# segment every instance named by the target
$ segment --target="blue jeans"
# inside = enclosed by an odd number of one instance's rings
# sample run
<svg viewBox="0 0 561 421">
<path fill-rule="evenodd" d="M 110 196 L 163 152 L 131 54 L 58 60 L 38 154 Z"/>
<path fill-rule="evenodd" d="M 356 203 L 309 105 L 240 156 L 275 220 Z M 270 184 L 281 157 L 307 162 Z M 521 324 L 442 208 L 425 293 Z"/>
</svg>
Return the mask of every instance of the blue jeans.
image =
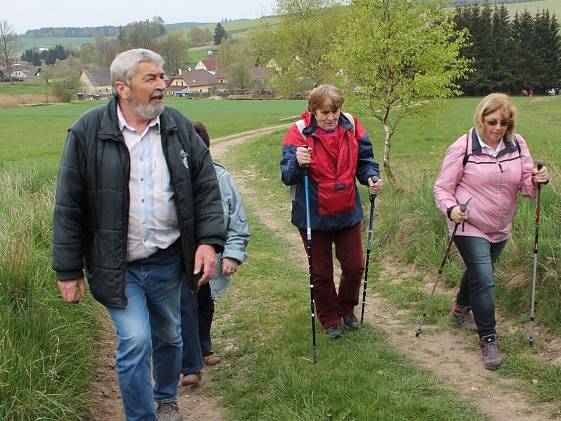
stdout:
<svg viewBox="0 0 561 421">
<path fill-rule="evenodd" d="M 181 285 L 187 282 L 184 275 L 181 252 L 174 245 L 149 257 L 129 263 L 125 293 L 127 300 L 126 309 L 106 308 L 114 324 L 118 340 L 116 356 L 116 364 L 121 394 L 127 421 L 145 420 L 156 421 L 155 402 L 162 403 L 176 400 L 180 372 L 182 341 L 180 331 L 180 295 Z"/>
<path fill-rule="evenodd" d="M 186 374 L 199 373 L 204 366 L 201 351 L 201 345 L 199 337 L 198 310 L 197 296 L 191 289 L 187 283 L 183 283 L 181 290 L 181 333 L 183 344 L 181 367 L 181 373 Z"/>
<path fill-rule="evenodd" d="M 480 237 L 456 236 L 454 241 L 466 265 L 466 270 L 463 275 L 456 301 L 459 306 L 471 306 L 475 322 L 477 326 L 479 337 L 496 334 L 495 306 L 493 290 L 495 285 L 495 279 L 493 273 L 493 267 L 508 240 L 492 243 Z"/>
</svg>

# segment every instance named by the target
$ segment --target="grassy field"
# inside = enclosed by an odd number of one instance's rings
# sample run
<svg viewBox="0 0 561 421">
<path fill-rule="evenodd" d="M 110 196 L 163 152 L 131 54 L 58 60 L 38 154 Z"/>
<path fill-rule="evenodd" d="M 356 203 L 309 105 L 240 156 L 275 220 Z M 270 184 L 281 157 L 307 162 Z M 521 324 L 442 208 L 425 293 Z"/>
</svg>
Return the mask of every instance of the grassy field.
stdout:
<svg viewBox="0 0 561 421">
<path fill-rule="evenodd" d="M 54 37 L 34 38 L 30 38 L 20 37 L 21 51 L 25 51 L 26 49 L 42 47 L 49 48 L 53 48 L 57 45 L 61 45 L 66 48 L 75 48 L 79 49 L 82 44 L 87 43 L 95 43 L 95 37 Z"/>
<path fill-rule="evenodd" d="M 228 316 L 218 330 L 220 337 L 235 338 L 236 348 L 230 353 L 232 363 L 219 373 L 217 395 L 223 396 L 237 419 L 290 419 L 345 420 L 368 419 L 368 414 L 379 413 L 382 419 L 481 419 L 480 415 L 434 383 L 431 378 L 385 344 L 379 332 L 368 328 L 362 335 L 349 335 L 329 348 L 321 336 L 322 365 L 315 367 L 300 358 L 309 356 L 309 321 L 302 311 L 306 275 L 282 258 L 290 245 L 271 237 L 252 215 L 251 260 L 243 267 L 231 292 L 219 305 Z M 84 103 L 0 110 L 0 243 L 0 419 L 79 419 L 86 404 L 84 398 L 92 368 L 91 354 L 96 337 L 95 325 L 99 308 L 91 299 L 75 307 L 62 304 L 49 262 L 54 182 L 67 127 L 84 111 L 103 102 Z M 477 99 L 451 99 L 432 119 L 405 121 L 396 135 L 392 164 L 406 191 L 402 194 L 388 187 L 378 201 L 380 215 L 376 229 L 376 254 L 382 249 L 416 265 L 434 270 L 438 264 L 445 239 L 443 218 L 434 208 L 430 189 L 447 145 L 468 128 Z M 212 138 L 278 123 L 280 118 L 299 114 L 306 107 L 303 101 L 201 101 L 170 97 L 166 102 L 207 125 Z M 555 180 L 545 189 L 540 257 L 540 282 L 538 319 L 558 332 L 559 304 L 559 231 L 555 224 L 561 219 L 558 184 Z M 523 200 L 516 221 L 515 236 L 500 268 L 499 302 L 502 310 L 514 315 L 525 313 L 528 306 L 527 276 L 530 270 L 533 221 L 531 202 Z M 536 158 L 543 157 L 558 177 L 561 98 L 516 98 L 520 113 L 520 131 L 527 139 Z M 279 202 L 286 203 L 288 195 L 279 180 L 278 165 L 282 133 L 276 133 L 230 153 L 225 162 L 240 171 L 251 167 L 260 174 L 254 187 L 275 195 Z M 529 387 L 539 400 L 560 400 L 559 370 L 540 365 L 515 351 L 521 338 L 507 336 L 506 345 L 510 363 L 502 372 L 515 378 L 530 375 L 539 379 L 539 385 Z M 379 158 L 381 130 L 374 121 L 365 121 Z M 456 257 L 446 269 L 447 284 L 454 285 L 461 268 Z M 434 320 L 444 319 L 449 302 L 438 296 Z M 403 297 L 389 287 L 377 283 L 376 287 L 398 303 Z M 522 274 L 527 280 L 515 288 L 509 287 L 511 273 Z M 346 376 L 348 382 L 337 381 Z"/>
<path fill-rule="evenodd" d="M 4 82 L 0 83 L 0 96 L 7 95 L 7 96 L 28 95 L 45 96 L 45 83 L 42 83 L 36 79 L 32 81 L 26 80 L 23 82 L 14 82 L 14 86 L 8 82 Z"/>
<path fill-rule="evenodd" d="M 89 101 L 76 104 L 60 104 L 41 107 L 0 109 L 0 120 L 2 124 L 0 135 L 0 168 L 8 162 L 58 163 L 68 127 L 84 112 L 90 108 L 104 103 L 104 101 Z M 305 105 L 302 101 L 230 101 L 192 100 L 185 98 L 167 98 L 166 103 L 179 109 L 194 121 L 198 120 L 204 122 L 213 138 L 264 126 L 279 124 L 279 118 L 296 115 L 304 111 Z M 22 135 L 22 127 L 25 127 L 25 136 Z"/>
<path fill-rule="evenodd" d="M 517 12 L 521 12 L 526 9 L 533 15 L 535 15 L 537 11 L 541 11 L 548 8 L 550 12 L 555 14 L 559 20 L 561 16 L 561 2 L 558 0 L 543 0 L 541 1 L 530 2 L 516 3 L 506 4 L 505 6 L 512 16 Z"/>
<path fill-rule="evenodd" d="M 31 419 L 80 420 L 87 404 L 85 398 L 92 369 L 92 354 L 98 331 L 96 325 L 100 309 L 91 298 L 77 306 L 66 305 L 61 300 L 50 264 L 51 223 L 55 182 L 61 151 L 67 128 L 80 114 L 101 103 L 79 103 L 26 108 L 0 109 L 0 231 L 0 419 L 26 421 Z M 239 132 L 244 130 L 278 123 L 278 119 L 299 113 L 304 107 L 302 102 L 288 101 L 265 104 L 261 102 L 243 103 L 184 100 L 172 98 L 169 102 L 195 118 L 205 121 L 213 137 Z"/>
<path fill-rule="evenodd" d="M 557 225 L 561 219 L 561 192 L 559 185 L 561 154 L 557 148 L 561 122 L 556 117 L 561 110 L 561 98 L 514 98 L 520 114 L 518 131 L 526 138 L 535 159 L 544 158 L 555 179 L 543 189 L 538 272 L 537 303 L 537 318 L 545 329 L 540 330 L 547 338 L 539 338 L 534 349 L 529 347 L 526 338 L 530 299 L 530 289 L 535 210 L 532 201 L 521 199 L 514 225 L 513 236 L 504 252 L 497 268 L 497 303 L 502 314 L 508 314 L 511 321 L 521 329 L 510 332 L 499 322 L 498 327 L 507 361 L 500 371 L 501 375 L 520 379 L 524 385 L 523 392 L 531 394 L 536 401 L 561 402 L 561 368 L 536 359 L 533 354 L 544 347 L 543 339 L 561 335 L 561 262 L 557 259 L 561 252 L 561 228 Z M 388 185 L 377 201 L 378 214 L 375 235 L 374 255 L 383 262 L 383 255 L 390 255 L 435 273 L 440 263 L 447 238 L 444 217 L 436 209 L 432 195 L 432 185 L 436 177 L 445 151 L 449 144 L 470 127 L 474 108 L 479 99 L 473 98 L 449 100 L 437 115 L 423 120 L 405 120 L 396 135 L 393 153 L 393 167 L 404 187 L 404 192 L 395 191 Z M 277 133 L 263 138 L 247 147 L 246 158 L 236 162 L 239 168 L 251 167 L 257 174 L 252 186 L 284 209 L 289 199 L 286 188 L 279 182 L 278 163 L 280 156 L 279 147 L 283 133 Z M 418 276 L 403 284 L 397 284 L 391 280 L 382 280 L 374 276 L 374 284 L 369 286 L 389 299 L 398 307 L 411 310 L 414 315 L 421 314 L 427 295 L 424 287 L 425 277 Z M 448 314 L 452 301 L 448 295 L 436 293 L 430 322 L 449 327 Z M 452 288 L 457 288 L 463 265 L 458 255 L 454 251 L 444 273 L 445 283 Z M 380 157 L 382 147 L 379 141 L 382 133 L 379 125 L 372 121 L 363 121 L 375 143 L 375 155 Z"/>
<path fill-rule="evenodd" d="M 217 311 L 224 316 L 213 327 L 221 353 L 227 361 L 214 371 L 216 385 L 206 393 L 219 397 L 230 410 L 235 420 L 342 420 L 481 420 L 483 415 L 458 399 L 458 394 L 442 387 L 426 372 L 388 346 L 382 334 L 373 328 L 365 327 L 359 332 L 345 334 L 340 340 L 333 340 L 318 332 L 319 363 L 315 365 L 310 362 L 310 319 L 307 310 L 307 273 L 285 258 L 293 248 L 302 244 L 288 244 L 271 234 L 252 214 L 260 209 L 250 209 L 250 223 L 252 236 L 249 248 L 250 259 L 242 267 L 228 293 L 218 302 Z M 253 154 L 259 151 L 259 141 L 246 148 L 235 151 L 225 162 L 241 171 L 255 163 Z"/>
</svg>

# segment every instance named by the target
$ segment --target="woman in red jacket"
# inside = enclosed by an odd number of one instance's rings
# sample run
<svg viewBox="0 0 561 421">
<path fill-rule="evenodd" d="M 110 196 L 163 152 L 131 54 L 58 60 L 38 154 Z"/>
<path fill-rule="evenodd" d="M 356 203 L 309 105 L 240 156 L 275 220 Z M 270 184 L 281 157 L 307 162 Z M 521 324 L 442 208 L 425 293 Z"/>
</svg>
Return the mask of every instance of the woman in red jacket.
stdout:
<svg viewBox="0 0 561 421">
<path fill-rule="evenodd" d="M 368 185 L 371 194 L 378 194 L 383 186 L 377 162 L 373 158 L 372 145 L 366 132 L 355 116 L 340 112 L 344 99 L 339 89 L 331 85 L 321 85 L 310 93 L 307 111 L 302 115 L 300 120 L 290 127 L 283 144 L 283 157 L 280 163 L 283 183 L 292 187 L 292 222 L 299 230 L 306 248 L 306 211 L 304 181 L 305 167 L 309 173 L 310 222 L 312 233 L 312 278 L 316 308 L 319 320 L 328 336 L 339 337 L 342 333 L 341 324 L 352 331 L 360 326 L 353 310 L 358 303 L 360 286 L 364 269 L 360 224 L 364 216 L 355 178 L 362 184 Z M 334 283 L 332 249 L 334 243 L 336 251 L 336 256 L 341 265 L 342 273 L 338 293 Z"/>
<path fill-rule="evenodd" d="M 438 208 L 449 217 L 448 225 L 451 233 L 456 224 L 462 224 L 455 237 L 455 243 L 464 261 L 466 268 L 451 314 L 462 328 L 477 330 L 480 337 L 480 343 L 485 369 L 494 370 L 499 367 L 503 360 L 499 350 L 496 332 L 493 267 L 511 234 L 512 222 L 516 210 L 518 193 L 535 198 L 538 184 L 548 182 L 548 174 L 545 166 L 539 171 L 535 168 L 526 143 L 520 135 L 514 133 L 516 118 L 516 110 L 509 97 L 504 94 L 495 93 L 487 96 L 478 104 L 474 117 L 474 128 L 456 140 L 449 148 L 444 159 L 440 173 L 434 187 L 434 194 Z M 463 213 L 459 205 L 469 201 L 467 210 Z"/>
</svg>

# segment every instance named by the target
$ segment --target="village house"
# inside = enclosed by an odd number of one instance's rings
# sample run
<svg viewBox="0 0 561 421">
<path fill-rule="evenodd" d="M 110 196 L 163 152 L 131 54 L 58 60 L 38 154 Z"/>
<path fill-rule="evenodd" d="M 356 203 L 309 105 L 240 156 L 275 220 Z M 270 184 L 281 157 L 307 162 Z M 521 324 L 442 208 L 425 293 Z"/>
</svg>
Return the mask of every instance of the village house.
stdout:
<svg viewBox="0 0 561 421">
<path fill-rule="evenodd" d="M 88 96 L 110 96 L 112 93 L 111 79 L 109 69 L 105 68 L 101 68 L 97 69 L 83 69 L 80 75 L 80 79 L 84 86 L 84 93 Z"/>
<path fill-rule="evenodd" d="M 220 87 L 221 83 L 213 74 L 205 70 L 199 69 L 195 69 L 191 71 L 181 72 L 181 75 L 171 77 L 167 91 L 173 95 L 180 95 L 178 96 L 193 94 L 207 94 Z"/>
<path fill-rule="evenodd" d="M 252 87 L 252 89 L 259 90 L 269 90 L 269 81 L 272 76 L 275 72 L 274 68 L 268 67 L 254 67 L 249 70 L 249 75 Z"/>
<path fill-rule="evenodd" d="M 213 56 L 206 58 L 199 61 L 195 67 L 196 70 L 205 70 L 213 74 L 215 74 L 216 71 L 218 66 L 218 61 L 217 56 Z"/>
<path fill-rule="evenodd" d="M 12 72 L 10 76 L 13 78 L 20 79 L 26 79 L 28 76 L 26 72 L 22 70 L 16 70 Z"/>
</svg>

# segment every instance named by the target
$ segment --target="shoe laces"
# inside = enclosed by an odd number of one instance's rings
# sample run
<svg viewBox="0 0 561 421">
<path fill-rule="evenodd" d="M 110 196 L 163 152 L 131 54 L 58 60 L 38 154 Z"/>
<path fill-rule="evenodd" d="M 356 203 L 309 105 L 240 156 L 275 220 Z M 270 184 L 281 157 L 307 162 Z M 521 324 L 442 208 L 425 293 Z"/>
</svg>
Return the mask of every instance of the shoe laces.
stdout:
<svg viewBox="0 0 561 421">
<path fill-rule="evenodd" d="M 161 413 L 174 413 L 179 411 L 179 409 L 178 405 L 176 401 L 174 401 L 170 402 L 162 403 L 158 404 L 158 411 Z"/>
<path fill-rule="evenodd" d="M 494 340 L 489 340 L 491 341 L 484 341 L 483 346 L 483 353 L 485 357 L 496 358 L 499 354 L 499 347 L 498 343 Z"/>
</svg>

